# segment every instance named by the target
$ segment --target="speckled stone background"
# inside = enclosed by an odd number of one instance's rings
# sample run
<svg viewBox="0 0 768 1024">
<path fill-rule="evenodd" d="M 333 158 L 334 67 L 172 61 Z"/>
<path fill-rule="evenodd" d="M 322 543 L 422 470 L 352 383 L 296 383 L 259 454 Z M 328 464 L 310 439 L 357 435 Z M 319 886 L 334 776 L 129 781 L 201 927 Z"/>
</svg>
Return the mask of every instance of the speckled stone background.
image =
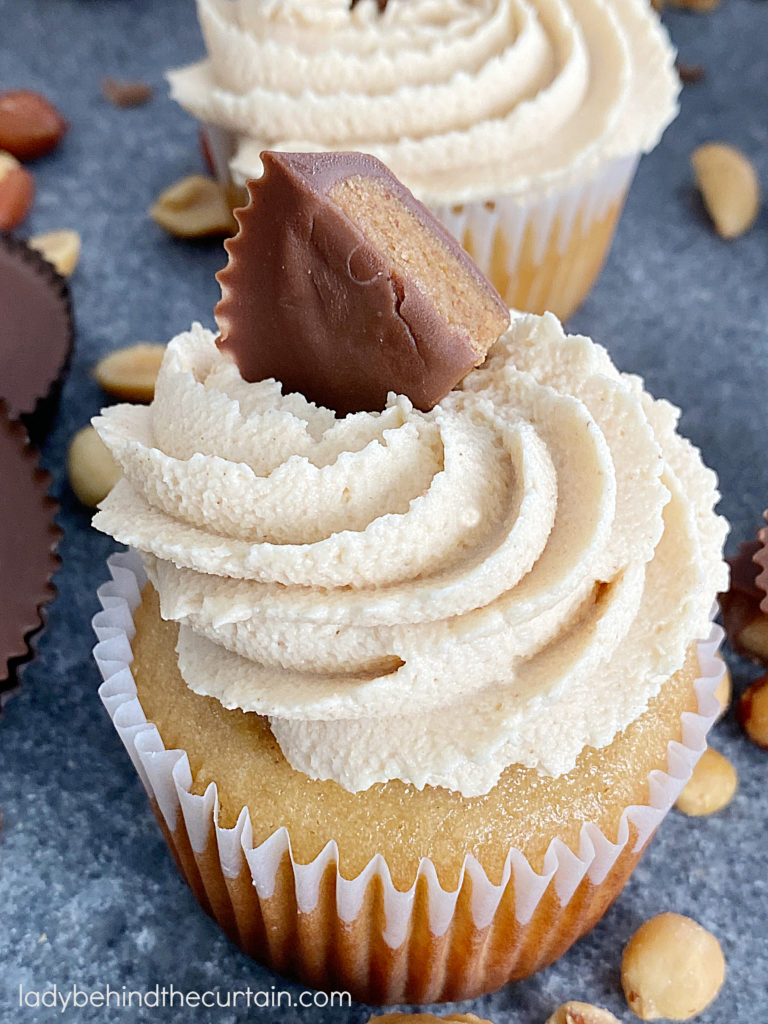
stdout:
<svg viewBox="0 0 768 1024">
<path fill-rule="evenodd" d="M 198 318 L 209 325 L 218 290 L 213 275 L 225 256 L 219 244 L 174 242 L 147 219 L 146 208 L 164 186 L 201 168 L 195 123 L 168 99 L 162 73 L 203 53 L 191 0 L 0 0 L 0 87 L 30 87 L 48 94 L 72 122 L 61 150 L 34 165 L 39 194 L 25 233 L 74 226 L 83 236 L 83 255 L 72 284 L 78 327 L 76 354 L 58 418 L 43 454 L 62 504 L 59 594 L 20 695 L 10 702 L 0 726 L 0 808 L 5 818 L 0 853 L 0 1021 L 4 1024 L 61 1019 L 58 1010 L 19 1008 L 19 990 L 175 986 L 179 989 L 287 988 L 296 998 L 302 991 L 244 958 L 200 911 L 172 864 L 131 765 L 98 699 L 90 623 L 112 542 L 89 528 L 89 516 L 68 491 L 63 464 L 68 440 L 105 402 L 88 372 L 99 355 L 139 339 L 164 341 Z M 694 145 L 711 138 L 730 139 L 753 157 L 768 188 L 768 1 L 724 0 L 716 14 L 700 16 L 671 11 L 665 18 L 683 59 L 706 65 L 706 81 L 685 89 L 681 114 L 654 153 L 642 162 L 607 268 L 571 326 L 607 345 L 620 367 L 644 374 L 652 391 L 683 406 L 682 426 L 721 476 L 724 512 L 733 524 L 730 547 L 751 535 L 768 500 L 766 383 L 768 379 L 768 209 L 748 236 L 729 244 L 716 238 L 692 189 L 688 158 Z M 642 920 L 665 909 L 691 914 L 719 936 L 728 961 L 728 979 L 719 1000 L 699 1018 L 701 1024 L 760 1024 L 768 1019 L 768 756 L 745 740 L 730 714 L 716 729 L 714 742 L 737 766 L 742 781 L 737 797 L 722 814 L 700 821 L 672 812 L 624 893 L 592 934 L 539 976 L 463 1007 L 502 1024 L 542 1024 L 559 1002 L 572 997 L 608 1006 L 624 1023 L 634 1019 L 620 994 L 619 967 L 622 946 Z M 270 1021 L 359 1024 L 369 1018 L 365 1006 L 343 1009 L 71 1010 L 62 1018 L 77 1021 Z M 149 80 L 157 89 L 154 102 L 138 110 L 116 110 L 102 99 L 98 86 L 103 75 Z M 737 688 L 742 688 L 755 670 L 733 661 Z"/>
</svg>

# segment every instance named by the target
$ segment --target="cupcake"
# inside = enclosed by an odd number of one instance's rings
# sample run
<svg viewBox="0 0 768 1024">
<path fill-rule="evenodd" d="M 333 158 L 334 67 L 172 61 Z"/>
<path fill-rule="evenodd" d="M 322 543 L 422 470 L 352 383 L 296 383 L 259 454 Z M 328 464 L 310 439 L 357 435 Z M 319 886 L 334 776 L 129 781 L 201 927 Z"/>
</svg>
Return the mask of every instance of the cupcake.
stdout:
<svg viewBox="0 0 768 1024">
<path fill-rule="evenodd" d="M 497 318 L 499 303 L 460 249 L 374 160 L 347 155 L 272 155 L 245 211 L 221 281 L 220 338 L 198 325 L 169 342 L 151 407 L 114 406 L 94 422 L 124 473 L 93 522 L 134 550 L 113 560 L 96 621 L 102 698 L 134 761 L 177 862 L 203 907 L 248 954 L 313 986 L 346 990 L 366 1003 L 422 1003 L 468 998 L 527 975 L 555 959 L 597 921 L 625 883 L 644 847 L 692 772 L 719 707 L 712 694 L 722 672 L 710 608 L 725 579 L 715 477 L 676 430 L 677 411 L 615 368 L 604 349 L 585 337 L 567 336 L 553 314 Z M 415 398 L 438 371 L 425 357 L 423 376 L 403 377 L 400 359 L 377 362 L 372 376 L 399 380 L 376 410 L 362 384 L 344 393 L 346 416 L 322 403 L 335 381 L 324 381 L 321 362 L 333 359 L 349 381 L 364 379 L 366 363 L 318 318 L 361 324 L 353 294 L 377 326 L 385 353 L 399 336 L 390 321 L 408 322 L 414 349 L 454 359 L 467 330 L 476 342 L 463 375 L 431 402 Z M 287 349 L 304 358 L 305 394 L 259 371 Z M 436 258 L 422 262 L 408 247 L 416 236 Z M 318 297 L 310 318 L 297 298 L 307 289 Z M 262 286 L 274 260 L 277 291 Z M 248 350 L 248 329 L 259 334 L 258 353 Z"/>
<path fill-rule="evenodd" d="M 676 113 L 679 84 L 668 38 L 648 0 L 537 0 L 530 5 L 504 0 L 388 0 L 278 0 L 198 0 L 198 14 L 208 54 L 203 62 L 169 73 L 172 96 L 200 121 L 218 177 L 235 191 L 261 172 L 261 150 L 356 149 L 378 156 L 424 202 L 463 244 L 512 308 L 567 318 L 585 297 L 603 264 L 640 155 L 652 149 Z"/>
</svg>

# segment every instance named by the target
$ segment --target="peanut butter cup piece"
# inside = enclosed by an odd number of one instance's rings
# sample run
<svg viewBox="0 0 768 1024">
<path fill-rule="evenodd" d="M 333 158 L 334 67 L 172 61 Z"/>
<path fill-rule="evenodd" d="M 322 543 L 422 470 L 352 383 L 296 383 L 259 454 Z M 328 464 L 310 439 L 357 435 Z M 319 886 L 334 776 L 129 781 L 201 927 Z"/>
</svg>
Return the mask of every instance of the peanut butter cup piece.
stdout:
<svg viewBox="0 0 768 1024">
<path fill-rule="evenodd" d="M 0 507 L 0 668 L 0 710 L 8 695 L 17 686 L 19 669 L 33 656 L 32 640 L 43 625 L 41 609 L 56 594 L 51 579 L 58 565 L 55 549 L 61 533 L 54 520 L 58 504 L 47 495 L 51 477 L 38 466 L 37 455 L 30 446 L 24 426 L 9 418 L 5 404 L 0 400 L 0 473 L 5 499 Z"/>
<path fill-rule="evenodd" d="M 389 391 L 406 395 L 418 409 L 430 410 L 474 367 L 508 326 L 509 310 L 460 245 L 378 159 L 358 153 L 266 153 L 262 154 L 263 178 L 248 182 L 250 204 L 236 213 L 240 232 L 225 243 L 230 263 L 218 276 L 223 295 L 214 312 L 220 329 L 219 347 L 232 356 L 245 380 L 277 379 L 285 392 L 296 392 L 341 414 L 384 409 Z"/>
</svg>

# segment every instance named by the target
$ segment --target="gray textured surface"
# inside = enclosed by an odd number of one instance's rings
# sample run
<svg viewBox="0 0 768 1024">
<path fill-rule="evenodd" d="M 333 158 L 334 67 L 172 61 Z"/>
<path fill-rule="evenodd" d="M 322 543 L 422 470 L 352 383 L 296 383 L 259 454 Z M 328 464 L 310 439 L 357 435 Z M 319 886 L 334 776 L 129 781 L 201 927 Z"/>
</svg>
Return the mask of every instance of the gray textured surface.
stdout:
<svg viewBox="0 0 768 1024">
<path fill-rule="evenodd" d="M 89 529 L 89 518 L 66 489 L 63 465 L 68 438 L 98 410 L 103 398 L 88 372 L 98 355 L 138 339 L 166 340 L 198 317 L 208 324 L 218 292 L 213 276 L 224 255 L 219 245 L 175 243 L 145 217 L 146 207 L 163 186 L 200 168 L 195 124 L 167 99 L 162 70 L 200 55 L 202 48 L 190 0 L 0 0 L 0 88 L 28 86 L 47 93 L 71 119 L 72 129 L 60 151 L 35 165 L 39 194 L 28 232 L 71 226 L 83 233 L 83 257 L 72 284 L 79 329 L 75 359 L 45 458 L 62 501 L 59 594 L 21 695 L 12 701 L 0 726 L 0 805 L 5 819 L 0 856 L 0 1023 L 58 1020 L 58 1012 L 18 1009 L 18 988 L 170 985 L 182 988 L 292 987 L 243 957 L 199 910 L 174 869 L 132 768 L 97 698 L 90 623 L 112 542 Z M 599 284 L 571 325 L 607 345 L 622 368 L 644 373 L 652 391 L 683 406 L 682 427 L 722 477 L 723 511 L 734 524 L 730 545 L 750 535 L 768 498 L 765 383 L 768 378 L 768 211 L 748 237 L 727 245 L 714 235 L 691 188 L 688 156 L 694 145 L 711 137 L 733 140 L 752 155 L 768 185 L 768 4 L 763 0 L 728 0 L 710 17 L 671 13 L 666 20 L 685 60 L 705 62 L 708 80 L 685 91 L 681 116 L 639 171 L 608 265 Z M 667 908 L 693 915 L 720 936 L 729 963 L 727 983 L 717 1003 L 699 1018 L 701 1024 L 758 1024 L 768 1018 L 767 756 L 745 741 L 730 715 L 716 730 L 714 744 L 733 758 L 741 777 L 740 791 L 729 809 L 707 821 L 670 815 L 628 887 L 597 928 L 555 965 L 528 981 L 465 1007 L 500 1024 L 542 1024 L 559 1001 L 576 997 L 609 1006 L 624 1022 L 633 1019 L 619 991 L 618 970 L 622 946 L 640 921 Z M 367 1021 L 364 1007 L 345 1010 L 234 1011 L 71 1011 L 64 1020 L 241 1021 Z M 146 78 L 157 87 L 156 99 L 145 108 L 119 112 L 100 99 L 99 80 L 104 75 Z M 737 688 L 755 673 L 736 664 Z"/>
</svg>

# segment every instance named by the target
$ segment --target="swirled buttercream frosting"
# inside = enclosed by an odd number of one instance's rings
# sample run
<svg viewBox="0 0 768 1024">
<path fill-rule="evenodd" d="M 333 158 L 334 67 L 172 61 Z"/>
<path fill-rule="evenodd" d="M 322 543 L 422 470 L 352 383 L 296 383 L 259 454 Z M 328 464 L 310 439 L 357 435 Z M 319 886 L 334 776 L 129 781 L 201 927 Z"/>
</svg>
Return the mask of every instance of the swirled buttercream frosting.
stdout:
<svg viewBox="0 0 768 1024">
<path fill-rule="evenodd" d="M 404 397 L 390 394 L 385 410 L 339 417 L 268 380 L 248 384 L 200 325 L 169 343 L 151 407 L 119 405 L 94 422 L 125 474 L 100 509 L 94 525 L 142 551 L 165 618 L 180 623 L 177 661 L 191 690 L 266 717 L 289 763 L 313 778 L 331 778 L 353 792 L 387 779 L 450 788 L 470 797 L 489 791 L 506 765 L 517 763 L 553 776 L 570 770 L 584 746 L 603 747 L 636 717 L 683 662 L 691 642 L 706 634 L 714 594 L 726 584 L 721 554 L 725 522 L 713 513 L 717 483 L 693 447 L 676 433 L 677 410 L 645 393 L 639 378 L 619 374 L 604 349 L 584 337 L 566 336 L 554 315 L 517 317 L 486 360 L 430 412 L 418 412 Z"/>
<path fill-rule="evenodd" d="M 382 13 L 374 0 L 362 0 L 351 8 L 348 0 L 198 0 L 198 13 L 208 53 L 204 61 L 168 74 L 173 97 L 201 121 L 226 130 L 234 140 L 230 168 L 236 182 L 261 174 L 261 150 L 359 149 L 378 157 L 424 202 L 439 204 L 561 188 L 586 180 L 608 161 L 651 150 L 676 113 L 679 83 L 673 67 L 674 51 L 648 0 L 390 0 Z"/>
</svg>

